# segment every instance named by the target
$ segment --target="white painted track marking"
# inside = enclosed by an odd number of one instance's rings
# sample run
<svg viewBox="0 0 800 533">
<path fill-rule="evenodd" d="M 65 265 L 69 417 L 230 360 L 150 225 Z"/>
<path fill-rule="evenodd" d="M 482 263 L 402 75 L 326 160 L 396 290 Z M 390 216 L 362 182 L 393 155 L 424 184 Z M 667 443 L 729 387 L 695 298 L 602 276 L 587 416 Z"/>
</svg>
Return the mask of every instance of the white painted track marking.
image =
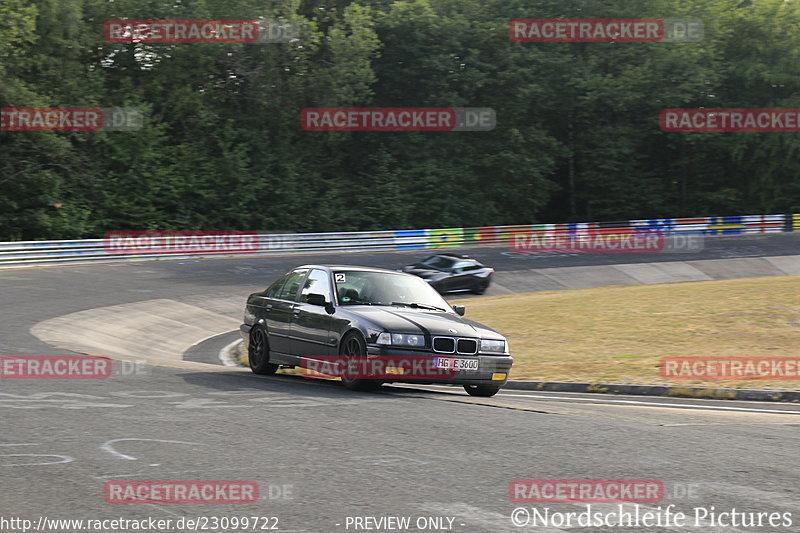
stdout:
<svg viewBox="0 0 800 533">
<path fill-rule="evenodd" d="M 130 460 L 139 460 L 135 457 L 124 454 L 115 450 L 113 444 L 118 442 L 131 441 L 154 442 L 171 443 L 203 446 L 204 444 L 201 443 L 172 440 L 148 439 L 136 438 L 121 438 L 119 439 L 112 439 L 100 446 L 100 448 L 120 458 Z"/>
</svg>

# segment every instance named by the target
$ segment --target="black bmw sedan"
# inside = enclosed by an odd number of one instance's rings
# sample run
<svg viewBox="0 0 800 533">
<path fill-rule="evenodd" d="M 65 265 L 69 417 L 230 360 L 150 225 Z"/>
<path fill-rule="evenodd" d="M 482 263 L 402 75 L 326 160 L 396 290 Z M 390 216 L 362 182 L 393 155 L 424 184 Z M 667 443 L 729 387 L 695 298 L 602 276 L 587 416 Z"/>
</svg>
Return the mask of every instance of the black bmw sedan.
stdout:
<svg viewBox="0 0 800 533">
<path fill-rule="evenodd" d="M 388 382 L 441 383 L 460 383 L 472 396 L 493 396 L 506 382 L 513 362 L 505 337 L 485 325 L 463 318 L 464 306 L 451 306 L 420 277 L 393 271 L 366 267 L 305 265 L 288 272 L 265 290 L 249 295 L 240 331 L 248 350 L 250 368 L 256 374 L 273 374 L 281 367 L 311 368 L 341 378 L 346 387 L 357 390 L 367 390 Z"/>
<path fill-rule="evenodd" d="M 423 279 L 435 289 L 442 294 L 450 292 L 463 291 L 470 291 L 476 294 L 483 294 L 490 285 L 494 269 L 484 265 L 475 259 L 463 255 L 448 253 L 442 253 L 428 257 L 421 262 L 405 266 L 401 271 L 415 275 Z"/>
</svg>

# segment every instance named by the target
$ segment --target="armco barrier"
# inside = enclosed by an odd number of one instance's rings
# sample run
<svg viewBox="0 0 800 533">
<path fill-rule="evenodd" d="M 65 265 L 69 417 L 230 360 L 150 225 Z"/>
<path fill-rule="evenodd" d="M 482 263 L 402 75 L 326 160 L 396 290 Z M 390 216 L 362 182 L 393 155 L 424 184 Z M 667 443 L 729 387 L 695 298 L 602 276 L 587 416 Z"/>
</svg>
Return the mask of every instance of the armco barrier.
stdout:
<svg viewBox="0 0 800 533">
<path fill-rule="evenodd" d="M 258 234 L 259 250 L 246 256 L 263 256 L 327 252 L 342 253 L 355 252 L 417 250 L 490 245 L 509 245 L 514 242 L 514 235 L 534 230 L 546 235 L 587 235 L 619 231 L 661 231 L 666 235 L 682 234 L 691 235 L 733 235 L 774 233 L 786 231 L 800 231 L 800 214 L 769 215 L 631 220 L 627 221 L 503 226 L 359 232 L 289 234 Z M 129 254 L 111 253 L 105 248 L 103 239 L 2 242 L 0 246 L 0 268 L 62 264 L 73 264 L 188 259 L 211 257 L 237 257 L 245 254 L 195 253 L 155 253 Z"/>
</svg>

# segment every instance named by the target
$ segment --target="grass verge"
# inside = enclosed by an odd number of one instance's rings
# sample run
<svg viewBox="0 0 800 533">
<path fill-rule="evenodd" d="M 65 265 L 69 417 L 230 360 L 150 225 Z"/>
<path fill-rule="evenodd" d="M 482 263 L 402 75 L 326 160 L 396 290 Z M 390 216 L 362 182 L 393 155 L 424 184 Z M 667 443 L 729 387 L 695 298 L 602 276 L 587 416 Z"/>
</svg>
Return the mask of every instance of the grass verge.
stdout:
<svg viewBox="0 0 800 533">
<path fill-rule="evenodd" d="M 669 381 L 662 379 L 658 368 L 662 357 L 700 356 L 800 357 L 800 276 L 777 277 L 693 282 L 541 292 L 476 298 L 456 302 L 467 306 L 467 317 L 490 326 L 508 337 L 515 364 L 510 378 L 543 381 L 644 384 L 788 390 L 799 390 L 800 381 Z"/>
</svg>

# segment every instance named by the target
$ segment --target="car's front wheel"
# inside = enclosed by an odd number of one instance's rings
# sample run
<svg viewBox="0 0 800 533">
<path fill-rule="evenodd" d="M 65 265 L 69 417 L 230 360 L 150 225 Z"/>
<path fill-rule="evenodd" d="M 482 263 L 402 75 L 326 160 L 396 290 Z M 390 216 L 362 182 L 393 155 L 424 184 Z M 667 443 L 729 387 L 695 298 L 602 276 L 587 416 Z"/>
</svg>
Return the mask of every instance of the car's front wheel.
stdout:
<svg viewBox="0 0 800 533">
<path fill-rule="evenodd" d="M 342 347 L 341 354 L 347 358 L 353 358 L 358 360 L 362 360 L 367 356 L 366 343 L 362 335 L 356 332 L 351 332 L 345 336 L 341 345 Z M 374 380 L 358 379 L 347 375 L 347 369 L 341 377 L 343 385 L 350 390 L 363 391 L 370 391 L 379 387 L 381 383 Z"/>
<path fill-rule="evenodd" d="M 267 331 L 262 326 L 256 326 L 251 330 L 248 348 L 248 353 L 249 365 L 251 369 L 255 374 L 270 375 L 275 374 L 280 365 L 269 363 L 269 347 L 267 335 Z"/>
<path fill-rule="evenodd" d="M 489 385 L 464 385 L 464 388 L 469 395 L 479 397 L 489 397 L 493 396 L 499 392 L 500 388 L 499 386 Z"/>
</svg>

